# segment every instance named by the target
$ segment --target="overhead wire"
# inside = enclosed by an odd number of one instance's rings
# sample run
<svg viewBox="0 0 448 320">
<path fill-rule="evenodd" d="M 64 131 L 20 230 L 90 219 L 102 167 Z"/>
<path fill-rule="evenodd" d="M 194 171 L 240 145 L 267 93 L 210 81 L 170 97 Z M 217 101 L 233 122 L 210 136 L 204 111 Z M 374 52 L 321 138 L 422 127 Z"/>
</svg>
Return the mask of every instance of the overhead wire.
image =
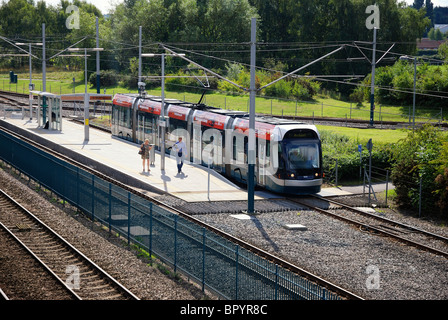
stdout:
<svg viewBox="0 0 448 320">
<path fill-rule="evenodd" d="M 249 45 L 248 41 L 240 43 L 168 43 L 164 45 L 173 49 L 196 56 L 203 58 L 215 60 L 233 64 L 239 64 L 246 67 L 250 67 L 250 64 L 220 57 L 210 54 L 229 53 L 246 53 L 250 50 L 221 50 L 203 49 L 195 50 L 177 47 L 173 45 L 192 46 L 199 47 L 203 46 L 224 47 Z M 271 46 L 278 46 L 278 48 L 268 49 L 260 49 L 256 52 L 276 52 L 306 50 L 317 50 L 340 46 L 339 41 L 322 43 L 316 42 L 271 43 L 265 43 L 259 42 L 257 45 L 266 47 Z M 138 49 L 140 47 L 133 43 L 112 41 L 101 37 L 100 41 L 115 45 L 120 47 L 108 47 L 103 51 L 112 53 L 129 51 Z M 429 97 L 433 97 L 445 99 L 446 96 L 437 95 L 432 93 L 448 94 L 448 92 L 432 90 L 418 90 L 416 94 Z M 364 86 L 368 86 L 361 83 L 351 83 L 344 81 L 325 79 L 319 76 L 314 79 L 318 80 L 349 85 Z M 353 41 L 350 43 L 345 43 L 345 46 L 371 51 L 374 49 L 363 46 L 356 46 L 351 43 L 359 43 L 370 44 L 371 42 Z M 403 93 L 413 93 L 413 91 L 403 90 L 408 88 L 398 89 L 394 88 L 382 87 L 375 84 L 375 88 L 382 90 L 386 90 Z M 61 43 L 60 39 L 65 40 L 63 37 L 59 38 L 56 36 L 50 36 L 45 38 L 47 43 Z M 154 42 L 150 42 L 141 47 L 146 48 L 150 48 L 157 51 L 159 43 Z M 443 60 L 426 57 L 413 57 L 416 58 L 437 63 L 444 63 Z M 36 42 L 42 38 L 37 36 L 34 38 L 18 38 L 13 41 L 28 42 L 32 43 L 31 39 L 35 39 Z M 344 61 L 344 59 L 331 59 L 328 61 L 337 62 L 345 62 L 349 63 L 353 73 L 353 64 L 358 62 L 352 61 Z M 259 67 L 256 69 L 285 74 L 283 71 L 275 70 Z M 78 43 L 84 40 L 95 39 L 93 36 L 85 36 L 83 39 L 80 35 Z M 390 51 L 387 55 L 400 56 L 407 55 L 400 53 Z M 144 62 L 143 65 L 157 66 L 157 63 Z M 293 61 L 310 61 L 310 59 L 304 59 L 298 58 Z M 48 47 L 47 52 L 61 50 Z M 128 65 L 130 61 L 121 61 L 120 64 Z M 136 57 L 133 55 L 124 55 L 123 58 Z M 399 44 L 412 44 L 409 42 L 396 42 Z M 386 53 L 386 51 L 375 49 L 378 52 Z M 41 46 L 32 46 L 32 48 L 41 48 Z M 106 60 L 113 63 L 116 60 Z M 386 44 L 391 42 L 377 43 L 380 44 Z M 50 40 L 54 37 L 54 41 Z M 287 46 L 291 48 L 283 48 Z M 178 68 L 182 67 L 174 66 Z"/>
</svg>

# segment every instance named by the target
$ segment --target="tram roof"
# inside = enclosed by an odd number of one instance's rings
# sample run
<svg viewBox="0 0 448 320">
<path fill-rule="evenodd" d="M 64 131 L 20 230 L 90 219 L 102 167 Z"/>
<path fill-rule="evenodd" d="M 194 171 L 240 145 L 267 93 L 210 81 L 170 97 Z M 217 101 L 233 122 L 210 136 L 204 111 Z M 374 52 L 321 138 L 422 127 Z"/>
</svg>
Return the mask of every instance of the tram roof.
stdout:
<svg viewBox="0 0 448 320">
<path fill-rule="evenodd" d="M 249 118 L 249 113 L 245 111 L 223 109 L 202 104 L 197 104 L 176 99 L 171 99 L 165 98 L 165 103 L 170 104 L 182 106 L 194 109 L 201 110 L 218 114 L 229 116 L 235 118 Z M 305 125 L 305 122 L 288 119 L 279 118 L 270 116 L 262 116 L 258 115 L 255 117 L 255 121 L 269 124 L 274 125 L 285 125 L 298 124 Z M 158 96 L 148 95 L 144 98 L 154 101 L 161 102 L 162 97 Z M 137 97 L 140 95 L 132 93 L 124 94 L 133 97 Z"/>
</svg>

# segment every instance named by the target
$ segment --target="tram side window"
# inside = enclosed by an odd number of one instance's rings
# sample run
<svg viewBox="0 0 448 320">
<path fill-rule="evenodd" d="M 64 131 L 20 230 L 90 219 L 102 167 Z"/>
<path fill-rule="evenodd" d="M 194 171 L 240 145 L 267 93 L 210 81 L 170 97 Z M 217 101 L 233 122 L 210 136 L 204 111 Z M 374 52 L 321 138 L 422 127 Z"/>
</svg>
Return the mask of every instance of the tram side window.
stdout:
<svg viewBox="0 0 448 320">
<path fill-rule="evenodd" d="M 169 131 L 170 133 L 176 130 L 177 129 L 181 128 L 186 129 L 186 122 L 184 121 L 172 118 L 170 118 L 169 127 Z"/>
<path fill-rule="evenodd" d="M 149 134 L 153 132 L 154 128 L 153 127 L 153 120 L 151 116 L 146 116 L 144 117 L 145 125 L 145 133 Z"/>
<path fill-rule="evenodd" d="M 237 149 L 236 140 L 236 136 L 233 136 L 233 146 L 232 144 L 233 148 L 233 160 L 236 160 L 237 158 Z"/>
<path fill-rule="evenodd" d="M 132 127 L 131 126 L 130 121 L 131 121 L 130 112 L 131 111 L 130 108 L 125 108 L 124 113 L 125 117 L 124 118 L 124 126 L 128 128 Z"/>
<path fill-rule="evenodd" d="M 127 125 L 127 115 L 126 108 L 122 107 L 119 107 L 119 126 L 124 127 L 128 126 Z"/>
<path fill-rule="evenodd" d="M 277 146 L 278 146 L 278 158 L 279 162 L 278 165 L 278 169 L 284 169 L 285 167 L 285 160 L 283 154 L 283 149 L 282 144 L 279 143 Z"/>
<path fill-rule="evenodd" d="M 111 120 L 111 124 L 114 125 L 115 125 L 117 121 L 117 117 L 118 111 L 116 106 L 113 107 L 113 112 Z"/>
</svg>

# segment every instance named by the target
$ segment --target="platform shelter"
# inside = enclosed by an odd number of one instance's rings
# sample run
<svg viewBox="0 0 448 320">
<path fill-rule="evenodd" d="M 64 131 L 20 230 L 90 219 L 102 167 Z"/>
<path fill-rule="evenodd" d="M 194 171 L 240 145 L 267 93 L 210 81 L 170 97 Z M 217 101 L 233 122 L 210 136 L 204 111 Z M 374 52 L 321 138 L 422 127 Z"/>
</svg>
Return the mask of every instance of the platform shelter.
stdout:
<svg viewBox="0 0 448 320">
<path fill-rule="evenodd" d="M 30 91 L 30 95 L 37 96 L 37 115 L 38 127 L 50 130 L 55 130 L 62 131 L 62 105 L 61 96 L 56 95 L 52 93 L 39 91 Z"/>
</svg>

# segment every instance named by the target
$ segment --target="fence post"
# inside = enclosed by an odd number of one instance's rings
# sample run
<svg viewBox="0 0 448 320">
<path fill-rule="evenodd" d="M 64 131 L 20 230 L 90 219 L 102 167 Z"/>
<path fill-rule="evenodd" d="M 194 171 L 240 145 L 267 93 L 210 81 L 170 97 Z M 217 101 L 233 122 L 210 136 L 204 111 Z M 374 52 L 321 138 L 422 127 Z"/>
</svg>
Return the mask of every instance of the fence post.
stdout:
<svg viewBox="0 0 448 320">
<path fill-rule="evenodd" d="M 421 213 L 422 201 L 422 177 L 420 177 L 419 188 L 419 218 L 421 217 Z"/>
<path fill-rule="evenodd" d="M 176 272 L 177 268 L 177 223 L 178 217 L 179 216 L 175 215 L 174 224 L 175 224 L 174 233 L 174 272 Z"/>
<path fill-rule="evenodd" d="M 298 105 L 297 101 L 296 99 L 295 113 L 294 121 L 297 116 L 297 103 Z"/>
<path fill-rule="evenodd" d="M 92 184 L 91 186 L 92 190 L 91 194 L 92 202 L 91 212 L 92 218 L 92 222 L 94 222 L 94 198 L 95 200 L 94 193 L 94 181 L 95 175 L 92 174 Z"/>
<path fill-rule="evenodd" d="M 77 192 L 76 195 L 76 203 L 78 210 L 79 211 L 80 211 L 79 200 L 79 167 L 76 167 L 76 172 L 77 174 L 76 185 L 77 183 L 76 188 Z"/>
<path fill-rule="evenodd" d="M 279 276 L 278 271 L 278 264 L 276 264 L 275 267 L 275 295 L 274 300 L 278 300 L 278 286 L 279 288 L 278 281 Z"/>
<path fill-rule="evenodd" d="M 337 188 L 338 182 L 338 159 L 336 159 L 335 170 L 335 184 Z"/>
<path fill-rule="evenodd" d="M 127 236 L 128 246 L 130 243 L 130 233 L 131 215 L 131 194 L 132 193 L 128 192 L 128 219 L 127 232 Z"/>
<path fill-rule="evenodd" d="M 202 270 L 202 290 L 204 293 L 205 289 L 205 267 L 206 245 L 206 230 L 207 229 L 203 228 L 203 253 Z"/>
<path fill-rule="evenodd" d="M 364 165 L 364 169 L 363 182 L 363 198 L 365 194 L 365 184 L 366 170 L 366 165 Z"/>
<path fill-rule="evenodd" d="M 112 217 L 111 219 L 112 211 L 112 185 L 113 184 L 109 183 L 109 233 L 111 233 L 111 227 Z"/>
<path fill-rule="evenodd" d="M 390 171 L 386 170 L 386 187 L 385 202 L 385 203 L 387 207 L 388 193 L 388 184 L 389 176 L 389 172 Z"/>
<path fill-rule="evenodd" d="M 238 268 L 239 260 L 238 262 L 239 254 L 239 247 L 240 246 L 236 245 L 235 254 L 235 300 L 238 300 Z"/>
<path fill-rule="evenodd" d="M 149 230 L 150 235 L 149 240 L 149 252 L 150 258 L 152 255 L 152 230 L 153 212 L 153 205 L 151 201 L 150 206 L 150 213 Z"/>
</svg>

